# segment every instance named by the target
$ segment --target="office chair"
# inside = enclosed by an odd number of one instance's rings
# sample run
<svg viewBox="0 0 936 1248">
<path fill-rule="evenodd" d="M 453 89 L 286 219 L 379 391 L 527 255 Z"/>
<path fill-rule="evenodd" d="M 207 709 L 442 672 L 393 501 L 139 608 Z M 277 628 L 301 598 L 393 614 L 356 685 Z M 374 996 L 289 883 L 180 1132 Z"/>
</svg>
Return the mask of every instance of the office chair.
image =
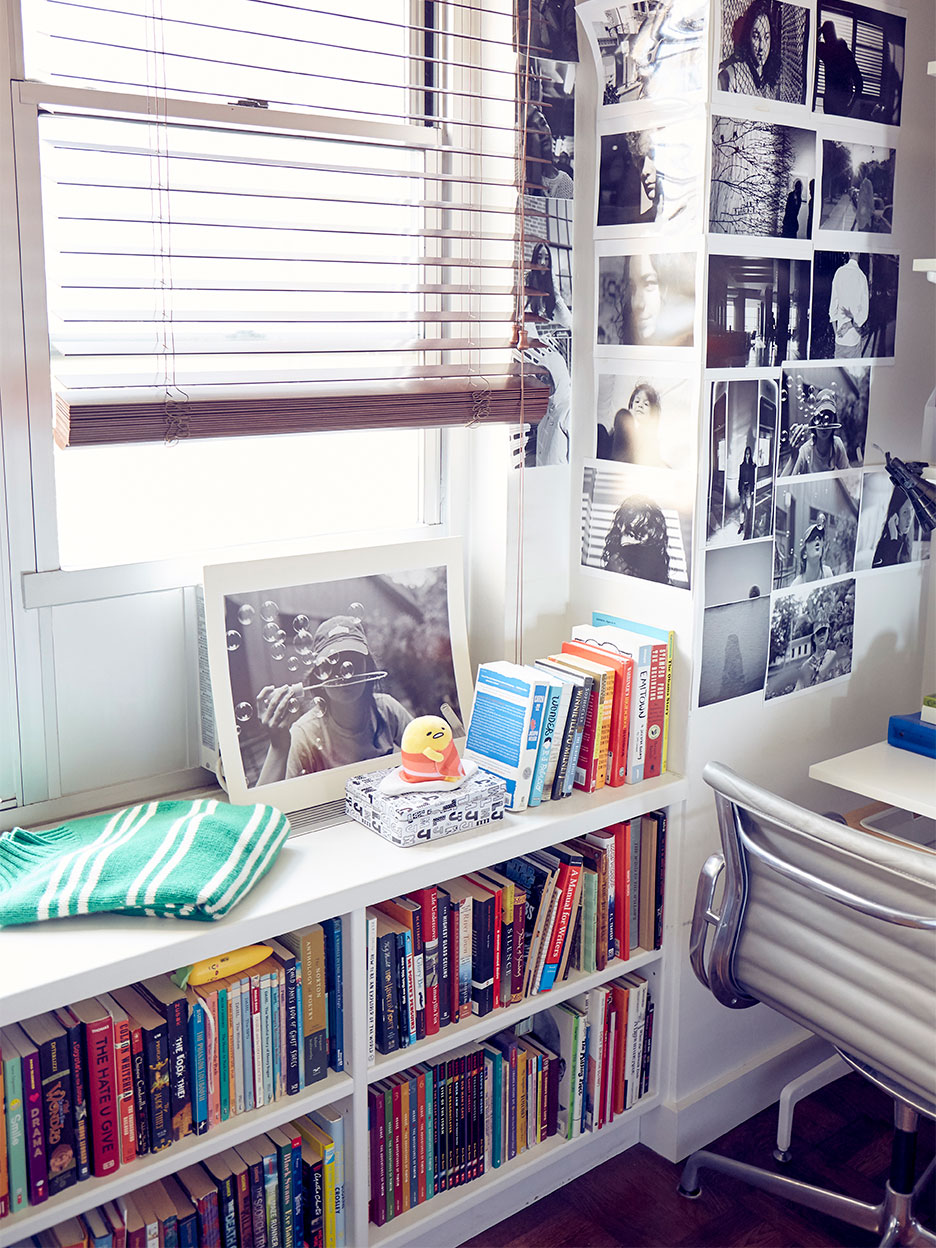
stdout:
<svg viewBox="0 0 936 1248">
<path fill-rule="evenodd" d="M 918 1115 L 936 1116 L 936 851 L 882 834 L 851 828 L 805 810 L 752 784 L 718 763 L 708 763 L 702 775 L 714 791 L 723 852 L 710 856 L 700 874 L 690 937 L 690 958 L 695 974 L 723 1005 L 740 1010 L 762 1002 L 833 1044 L 847 1064 L 887 1092 L 894 1101 L 895 1128 L 889 1178 L 880 1204 L 872 1205 L 700 1149 L 686 1160 L 679 1189 L 686 1197 L 699 1195 L 698 1173 L 703 1167 L 742 1179 L 756 1187 L 883 1236 L 879 1248 L 895 1245 L 936 1245 L 936 1237 L 913 1216 L 913 1198 L 930 1180 L 935 1160 L 914 1187 Z M 716 891 L 723 875 L 720 910 L 715 910 Z M 710 926 L 714 929 L 708 954 L 705 948 Z"/>
</svg>

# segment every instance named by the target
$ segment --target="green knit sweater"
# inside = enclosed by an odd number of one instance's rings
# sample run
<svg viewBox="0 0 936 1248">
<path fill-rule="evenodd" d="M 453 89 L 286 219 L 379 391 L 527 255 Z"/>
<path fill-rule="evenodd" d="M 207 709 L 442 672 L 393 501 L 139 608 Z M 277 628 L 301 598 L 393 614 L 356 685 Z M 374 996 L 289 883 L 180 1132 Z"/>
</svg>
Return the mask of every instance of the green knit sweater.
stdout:
<svg viewBox="0 0 936 1248">
<path fill-rule="evenodd" d="M 111 911 L 202 920 L 220 920 L 269 869 L 290 829 L 286 817 L 270 806 L 234 806 L 221 801 L 201 799 L 196 801 L 157 801 L 82 819 L 45 831 L 14 830 L 0 835 L 0 926 L 79 914 Z"/>
</svg>

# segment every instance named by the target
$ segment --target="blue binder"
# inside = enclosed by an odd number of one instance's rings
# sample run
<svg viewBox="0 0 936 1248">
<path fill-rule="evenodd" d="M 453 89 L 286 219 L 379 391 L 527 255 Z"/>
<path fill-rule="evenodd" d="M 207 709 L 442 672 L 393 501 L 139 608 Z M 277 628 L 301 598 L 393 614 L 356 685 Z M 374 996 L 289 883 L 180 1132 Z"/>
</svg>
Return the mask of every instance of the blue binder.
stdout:
<svg viewBox="0 0 936 1248">
<path fill-rule="evenodd" d="M 918 712 L 911 715 L 895 715 L 890 717 L 888 725 L 888 744 L 920 754 L 930 758 L 936 758 L 936 725 L 921 720 L 921 714 Z"/>
</svg>

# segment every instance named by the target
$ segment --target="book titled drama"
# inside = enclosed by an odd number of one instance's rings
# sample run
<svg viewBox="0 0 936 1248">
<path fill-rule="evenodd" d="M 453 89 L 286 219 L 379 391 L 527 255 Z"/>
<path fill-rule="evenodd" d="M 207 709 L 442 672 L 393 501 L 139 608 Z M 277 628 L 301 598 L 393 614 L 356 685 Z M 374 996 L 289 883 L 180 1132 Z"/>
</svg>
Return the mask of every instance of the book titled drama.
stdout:
<svg viewBox="0 0 936 1248">
<path fill-rule="evenodd" d="M 527 808 L 532 783 L 547 692 L 547 678 L 539 679 L 536 670 L 503 661 L 483 664 L 479 667 L 464 757 L 477 761 L 479 766 L 504 780 L 507 787 L 507 807 L 516 811 Z"/>
</svg>

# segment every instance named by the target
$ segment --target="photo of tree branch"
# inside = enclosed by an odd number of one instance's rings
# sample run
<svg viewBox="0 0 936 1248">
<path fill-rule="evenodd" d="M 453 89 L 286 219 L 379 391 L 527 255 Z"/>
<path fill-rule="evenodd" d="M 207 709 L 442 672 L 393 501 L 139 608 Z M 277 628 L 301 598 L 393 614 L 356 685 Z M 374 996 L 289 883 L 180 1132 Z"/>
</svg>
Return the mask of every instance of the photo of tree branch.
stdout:
<svg viewBox="0 0 936 1248">
<path fill-rule="evenodd" d="M 774 237 L 807 238 L 811 235 L 816 165 L 815 136 L 812 132 L 766 122 L 716 116 L 713 120 L 713 150 L 710 228 L 712 232 Z"/>
</svg>

